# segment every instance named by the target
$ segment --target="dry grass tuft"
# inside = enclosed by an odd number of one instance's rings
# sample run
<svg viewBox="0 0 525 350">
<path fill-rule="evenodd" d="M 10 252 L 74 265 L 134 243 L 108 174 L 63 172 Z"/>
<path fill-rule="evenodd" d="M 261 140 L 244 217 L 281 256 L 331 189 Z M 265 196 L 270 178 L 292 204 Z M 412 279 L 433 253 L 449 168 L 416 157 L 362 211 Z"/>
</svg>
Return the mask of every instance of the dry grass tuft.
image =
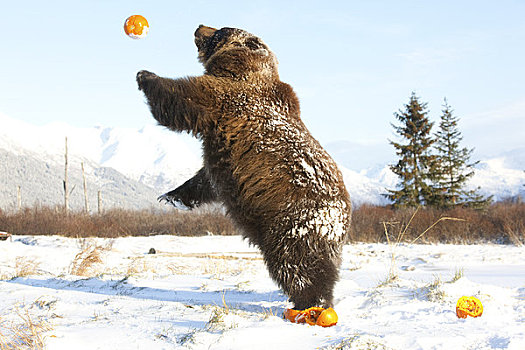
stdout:
<svg viewBox="0 0 525 350">
<path fill-rule="evenodd" d="M 155 272 L 152 268 L 153 267 L 149 266 L 146 260 L 143 256 L 139 256 L 132 258 L 132 259 L 126 270 L 125 275 L 129 277 L 130 276 L 136 275 L 150 271 Z"/>
<path fill-rule="evenodd" d="M 459 280 L 464 277 L 464 270 L 465 269 L 461 268 L 455 270 L 455 273 L 450 282 L 451 283 L 453 283 Z"/>
<path fill-rule="evenodd" d="M 34 257 L 23 256 L 19 256 L 14 259 L 14 266 L 9 263 L 0 267 L 0 280 L 9 280 L 21 277 L 21 278 L 36 275 L 43 273 L 39 268 L 41 263 Z"/>
<path fill-rule="evenodd" d="M 229 309 L 217 306 L 212 307 L 212 312 L 208 321 L 205 327 L 206 332 L 207 331 L 217 331 L 217 330 L 221 331 L 226 329 L 227 327 L 225 324 L 224 320 L 225 316 L 229 314 Z"/>
<path fill-rule="evenodd" d="M 44 349 L 44 342 L 45 338 L 43 334 L 53 329 L 51 325 L 46 321 L 42 319 L 33 319 L 26 309 L 25 313 L 17 312 L 19 319 L 17 322 L 7 322 L 0 317 L 0 350 L 39 350 Z"/>
<path fill-rule="evenodd" d="M 396 250 L 400 243 L 403 242 L 408 230 L 416 217 L 421 207 L 417 207 L 413 212 L 407 224 L 403 226 L 398 222 L 382 222 L 387 243 L 390 249 L 391 259 L 390 269 L 386 278 L 379 286 L 385 286 L 396 280 L 398 276 L 396 266 Z M 461 222 L 465 221 L 464 219 L 442 216 L 424 230 L 408 243 L 413 244 L 423 237 L 439 223 L 445 221 L 454 221 Z M 388 227 L 394 227 L 398 225 L 400 227 L 396 237 L 390 233 Z"/>
<path fill-rule="evenodd" d="M 263 309 L 261 313 L 262 316 L 260 317 L 264 320 L 267 319 L 271 317 L 282 317 L 282 315 L 278 315 L 272 308 L 264 308 L 263 306 Z"/>
<path fill-rule="evenodd" d="M 99 274 L 98 265 L 103 264 L 102 256 L 104 252 L 111 249 L 111 242 L 105 246 L 99 245 L 91 241 L 85 239 L 81 239 L 80 242 L 80 252 L 76 255 L 71 264 L 70 273 L 74 275 L 86 277 L 91 277 L 95 276 Z"/>
<path fill-rule="evenodd" d="M 205 325 L 204 330 L 210 332 L 218 331 L 221 332 L 238 327 L 238 323 L 226 319 L 226 316 L 232 314 L 245 316 L 248 314 L 245 312 L 240 310 L 232 309 L 227 305 L 225 298 L 225 294 L 223 291 L 222 296 L 222 306 L 218 306 L 216 305 L 212 306 L 212 312 L 209 319 L 208 323 Z"/>
<path fill-rule="evenodd" d="M 19 277 L 25 277 L 38 274 L 38 268 L 40 264 L 35 258 L 32 258 L 21 256 L 15 258 L 15 274 L 14 278 Z"/>
<path fill-rule="evenodd" d="M 439 276 L 434 276 L 434 281 L 430 282 L 427 286 L 423 288 L 423 292 L 424 296 L 428 301 L 435 302 L 443 302 L 446 296 L 446 293 L 442 290 L 443 283 L 440 278 Z"/>
</svg>

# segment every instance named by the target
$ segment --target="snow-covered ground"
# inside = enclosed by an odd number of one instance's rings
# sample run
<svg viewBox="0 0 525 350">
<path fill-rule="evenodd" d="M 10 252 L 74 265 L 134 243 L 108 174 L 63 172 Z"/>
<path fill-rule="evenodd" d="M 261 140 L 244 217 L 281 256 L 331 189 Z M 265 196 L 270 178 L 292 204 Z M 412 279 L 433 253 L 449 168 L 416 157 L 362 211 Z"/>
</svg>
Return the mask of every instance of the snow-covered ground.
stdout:
<svg viewBox="0 0 525 350">
<path fill-rule="evenodd" d="M 525 341 L 525 251 L 523 247 L 492 245 L 416 245 L 354 244 L 345 246 L 341 278 L 335 290 L 335 307 L 340 322 L 332 328 L 293 324 L 280 318 L 284 308 L 290 306 L 286 298 L 269 278 L 259 252 L 237 236 L 179 237 L 161 236 L 109 239 L 74 239 L 55 236 L 13 236 L 12 240 L 0 241 L 0 341 L 14 338 L 13 329 L 29 318 L 45 331 L 41 334 L 47 349 L 267 349 L 522 349 Z M 458 319 L 455 314 L 455 302 L 463 295 L 479 297 L 484 306 L 484 314 L 478 318 Z M 391 269 L 398 278 L 388 279 Z M 157 254 L 147 254 L 153 247 Z"/>
</svg>

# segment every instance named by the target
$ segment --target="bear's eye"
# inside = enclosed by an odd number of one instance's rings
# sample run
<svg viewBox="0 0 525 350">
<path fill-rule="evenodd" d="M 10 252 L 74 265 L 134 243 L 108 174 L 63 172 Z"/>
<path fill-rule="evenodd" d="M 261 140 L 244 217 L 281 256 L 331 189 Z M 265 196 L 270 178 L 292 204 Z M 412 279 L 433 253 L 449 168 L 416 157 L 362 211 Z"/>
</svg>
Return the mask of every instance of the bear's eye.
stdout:
<svg viewBox="0 0 525 350">
<path fill-rule="evenodd" d="M 261 42 L 256 38 L 248 38 L 245 43 L 246 46 L 252 50 L 257 50 L 263 48 L 263 46 Z"/>
<path fill-rule="evenodd" d="M 242 47 L 242 44 L 239 42 L 235 41 L 230 44 L 236 47 Z"/>
</svg>

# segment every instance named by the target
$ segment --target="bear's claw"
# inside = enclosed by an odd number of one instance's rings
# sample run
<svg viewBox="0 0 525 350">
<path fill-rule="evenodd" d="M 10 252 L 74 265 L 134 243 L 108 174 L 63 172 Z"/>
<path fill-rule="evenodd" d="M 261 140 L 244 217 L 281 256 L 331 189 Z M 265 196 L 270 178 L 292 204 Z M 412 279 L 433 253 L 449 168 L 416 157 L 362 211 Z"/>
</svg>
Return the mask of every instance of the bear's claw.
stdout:
<svg viewBox="0 0 525 350">
<path fill-rule="evenodd" d="M 187 206 L 179 199 L 173 196 L 168 193 L 165 193 L 157 198 L 157 199 L 160 203 L 165 202 L 165 204 L 170 204 L 176 208 L 176 209 L 185 210 L 191 210 L 191 208 Z"/>
</svg>

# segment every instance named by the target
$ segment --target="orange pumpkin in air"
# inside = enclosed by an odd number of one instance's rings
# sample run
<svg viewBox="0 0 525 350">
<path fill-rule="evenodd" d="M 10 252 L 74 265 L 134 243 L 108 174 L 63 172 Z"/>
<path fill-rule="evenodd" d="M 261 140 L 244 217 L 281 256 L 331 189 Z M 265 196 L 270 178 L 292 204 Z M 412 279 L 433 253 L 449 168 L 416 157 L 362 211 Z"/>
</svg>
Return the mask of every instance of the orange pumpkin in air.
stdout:
<svg viewBox="0 0 525 350">
<path fill-rule="evenodd" d="M 290 321 L 294 323 L 306 323 L 310 325 L 316 325 L 324 327 L 329 327 L 335 325 L 338 321 L 338 317 L 334 309 L 332 308 L 325 309 L 320 307 L 312 307 L 302 311 L 291 309 L 286 309 L 284 313 L 284 317 Z"/>
<path fill-rule="evenodd" d="M 134 39 L 140 39 L 145 38 L 149 31 L 149 26 L 148 22 L 144 16 L 138 15 L 132 15 L 125 20 L 124 26 L 124 30 L 126 34 L 130 37 Z"/>
<path fill-rule="evenodd" d="M 483 307 L 480 300 L 474 297 L 462 296 L 458 301 L 456 307 L 456 314 L 458 318 L 467 318 L 467 316 L 478 317 L 482 315 L 483 311 Z"/>
</svg>

